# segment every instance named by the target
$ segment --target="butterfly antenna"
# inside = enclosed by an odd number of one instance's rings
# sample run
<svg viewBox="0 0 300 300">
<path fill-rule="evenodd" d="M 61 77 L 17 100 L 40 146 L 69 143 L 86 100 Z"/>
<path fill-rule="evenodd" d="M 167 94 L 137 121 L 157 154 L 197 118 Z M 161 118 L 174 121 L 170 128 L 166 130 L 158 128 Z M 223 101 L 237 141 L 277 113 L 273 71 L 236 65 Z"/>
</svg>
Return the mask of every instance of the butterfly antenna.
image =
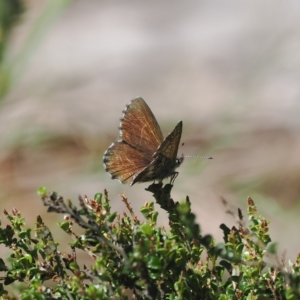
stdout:
<svg viewBox="0 0 300 300">
<path fill-rule="evenodd" d="M 213 159 L 213 157 L 211 156 L 206 157 L 204 156 L 186 156 L 182 154 L 181 157 L 184 158 L 200 158 Z M 181 146 L 184 146 L 185 144 L 186 143 L 182 142 Z"/>
<path fill-rule="evenodd" d="M 182 155 L 182 157 L 187 158 L 202 158 L 209 159 L 213 159 L 213 157 L 211 156 L 206 157 L 204 156 L 188 156 Z"/>
</svg>

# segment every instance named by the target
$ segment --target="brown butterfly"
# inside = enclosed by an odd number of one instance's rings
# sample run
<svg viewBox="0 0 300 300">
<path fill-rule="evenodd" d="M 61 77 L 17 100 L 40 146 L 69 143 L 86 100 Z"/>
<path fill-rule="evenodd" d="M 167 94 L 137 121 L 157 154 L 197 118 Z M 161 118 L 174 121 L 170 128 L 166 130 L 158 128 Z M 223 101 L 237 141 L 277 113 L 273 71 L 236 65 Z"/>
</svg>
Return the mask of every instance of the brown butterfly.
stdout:
<svg viewBox="0 0 300 300">
<path fill-rule="evenodd" d="M 182 121 L 180 121 L 169 135 L 164 139 L 160 128 L 155 117 L 145 101 L 141 98 L 136 98 L 129 103 L 125 108 L 123 116 L 120 125 L 120 139 L 112 144 L 105 152 L 103 158 L 104 166 L 106 171 L 111 174 L 111 178 L 119 180 L 122 183 L 129 183 L 132 185 L 138 182 L 145 182 L 155 180 L 161 181 L 165 178 L 171 176 L 171 183 L 179 173 L 174 170 L 183 162 L 183 156 L 178 158 L 177 157 L 178 148 L 182 132 Z"/>
</svg>

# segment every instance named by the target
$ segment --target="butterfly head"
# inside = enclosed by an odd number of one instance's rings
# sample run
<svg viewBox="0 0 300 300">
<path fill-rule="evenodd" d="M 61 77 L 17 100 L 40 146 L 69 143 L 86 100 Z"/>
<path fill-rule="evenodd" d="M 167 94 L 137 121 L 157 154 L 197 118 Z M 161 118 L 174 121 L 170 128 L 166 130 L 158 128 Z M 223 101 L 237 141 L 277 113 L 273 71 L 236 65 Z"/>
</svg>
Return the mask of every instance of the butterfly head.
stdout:
<svg viewBox="0 0 300 300">
<path fill-rule="evenodd" d="M 176 163 L 175 168 L 178 168 L 180 166 L 184 159 L 184 155 L 182 154 L 180 157 L 176 158 Z"/>
</svg>

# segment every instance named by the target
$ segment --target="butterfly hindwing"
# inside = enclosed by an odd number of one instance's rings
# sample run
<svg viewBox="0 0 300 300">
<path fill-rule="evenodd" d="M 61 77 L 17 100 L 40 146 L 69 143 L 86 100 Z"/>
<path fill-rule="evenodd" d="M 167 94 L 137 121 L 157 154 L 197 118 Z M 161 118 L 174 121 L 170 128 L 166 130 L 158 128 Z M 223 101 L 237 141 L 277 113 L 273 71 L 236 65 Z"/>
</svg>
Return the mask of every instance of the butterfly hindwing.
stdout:
<svg viewBox="0 0 300 300">
<path fill-rule="evenodd" d="M 112 179 L 117 179 L 123 183 L 130 183 L 133 179 L 134 175 L 138 174 L 140 172 L 147 166 L 151 163 L 151 160 L 144 156 L 143 153 L 133 148 L 123 141 L 119 141 L 112 144 L 107 150 L 104 154 L 103 160 L 105 168 L 111 175 Z"/>
</svg>

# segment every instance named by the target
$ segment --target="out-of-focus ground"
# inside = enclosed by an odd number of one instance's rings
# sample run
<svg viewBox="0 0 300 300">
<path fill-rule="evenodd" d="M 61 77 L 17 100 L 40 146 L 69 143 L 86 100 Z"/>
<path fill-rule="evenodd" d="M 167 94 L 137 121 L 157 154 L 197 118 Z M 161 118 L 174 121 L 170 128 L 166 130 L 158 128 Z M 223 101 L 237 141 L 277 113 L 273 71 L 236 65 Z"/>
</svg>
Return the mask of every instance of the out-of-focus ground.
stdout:
<svg viewBox="0 0 300 300">
<path fill-rule="evenodd" d="M 188 194 L 204 234 L 211 233 L 221 242 L 223 236 L 218 226 L 224 222 L 230 227 L 236 224 L 234 218 L 226 214 L 219 197 L 224 197 L 235 210 L 238 206 L 246 213 L 247 195 L 253 198 L 261 214 L 271 221 L 270 229 L 273 239 L 280 243 L 280 251 L 286 251 L 286 257 L 294 260 L 300 249 L 300 241 L 298 237 L 299 219 L 300 173 L 300 83 L 300 3 L 295 1 L 287 3 L 262 1 L 240 2 L 187 1 L 181 2 L 114 2 L 90 0 L 73 1 L 49 30 L 33 29 L 47 1 L 27 1 L 27 8 L 13 34 L 10 47 L 11 57 L 20 50 L 29 33 L 35 30 L 41 31 L 37 46 L 26 57 L 26 62 L 15 75 L 15 85 L 0 105 L 0 187 L 1 209 L 19 208 L 29 224 L 34 224 L 36 216 L 40 213 L 47 225 L 55 226 L 53 221 L 61 221 L 63 217 L 47 213 L 36 193 L 37 188 L 43 185 L 76 202 L 78 193 L 92 198 L 95 193 L 108 189 L 113 208 L 121 212 L 126 210 L 119 195 L 124 192 L 136 211 L 146 201 L 152 201 L 151 195 L 144 190 L 146 183 L 129 187 L 112 180 L 104 171 L 102 164 L 103 151 L 117 138 L 120 117 L 126 104 L 137 96 L 143 96 L 155 115 L 165 134 L 169 133 L 179 120 L 183 120 L 183 145 L 178 154 L 213 156 L 214 160 L 199 158 L 187 158 L 181 166 L 173 190 L 173 200 L 180 201 Z M 70 241 L 62 231 L 57 230 L 56 234 L 62 242 Z M 160 224 L 166 224 L 166 215 L 161 211 Z"/>
</svg>

